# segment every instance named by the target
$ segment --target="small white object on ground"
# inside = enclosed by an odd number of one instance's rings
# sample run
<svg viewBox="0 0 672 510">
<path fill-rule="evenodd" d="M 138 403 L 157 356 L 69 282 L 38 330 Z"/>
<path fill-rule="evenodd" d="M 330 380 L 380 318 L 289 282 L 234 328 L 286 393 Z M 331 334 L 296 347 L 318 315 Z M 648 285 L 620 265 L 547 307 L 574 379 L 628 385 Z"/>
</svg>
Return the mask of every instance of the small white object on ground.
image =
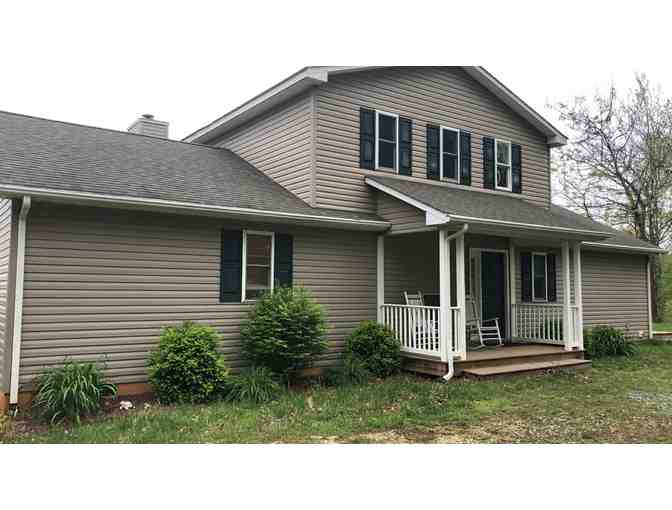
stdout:
<svg viewBox="0 0 672 510">
<path fill-rule="evenodd" d="M 120 404 L 120 410 L 125 411 L 132 409 L 134 407 L 132 402 L 130 401 L 121 401 Z"/>
</svg>

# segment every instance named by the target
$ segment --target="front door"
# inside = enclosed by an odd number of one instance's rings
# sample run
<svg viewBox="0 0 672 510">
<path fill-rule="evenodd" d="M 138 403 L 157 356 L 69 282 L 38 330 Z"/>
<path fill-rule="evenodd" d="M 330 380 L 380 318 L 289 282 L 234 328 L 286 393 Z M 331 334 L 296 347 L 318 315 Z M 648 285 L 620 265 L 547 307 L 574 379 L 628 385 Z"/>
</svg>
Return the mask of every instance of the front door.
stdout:
<svg viewBox="0 0 672 510">
<path fill-rule="evenodd" d="M 502 336 L 506 336 L 506 271 L 505 256 L 503 252 L 484 251 L 481 252 L 481 278 L 482 320 L 498 318 L 500 329 Z"/>
</svg>

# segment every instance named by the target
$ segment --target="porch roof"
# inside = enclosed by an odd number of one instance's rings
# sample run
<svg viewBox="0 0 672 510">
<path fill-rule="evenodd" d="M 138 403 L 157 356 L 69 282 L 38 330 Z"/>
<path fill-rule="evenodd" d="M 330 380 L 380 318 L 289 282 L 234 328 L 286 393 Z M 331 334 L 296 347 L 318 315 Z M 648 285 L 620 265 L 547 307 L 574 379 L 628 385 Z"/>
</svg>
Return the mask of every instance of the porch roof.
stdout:
<svg viewBox="0 0 672 510">
<path fill-rule="evenodd" d="M 550 233 L 563 233 L 581 237 L 591 246 L 618 249 L 663 252 L 659 248 L 597 222 L 588 219 L 556 205 L 546 208 L 534 205 L 517 197 L 512 197 L 499 193 L 474 191 L 467 188 L 451 187 L 392 177 L 378 176 L 366 177 L 366 182 L 371 186 L 409 204 L 426 211 L 437 224 L 449 222 L 482 224 L 497 227 L 521 228 Z"/>
</svg>

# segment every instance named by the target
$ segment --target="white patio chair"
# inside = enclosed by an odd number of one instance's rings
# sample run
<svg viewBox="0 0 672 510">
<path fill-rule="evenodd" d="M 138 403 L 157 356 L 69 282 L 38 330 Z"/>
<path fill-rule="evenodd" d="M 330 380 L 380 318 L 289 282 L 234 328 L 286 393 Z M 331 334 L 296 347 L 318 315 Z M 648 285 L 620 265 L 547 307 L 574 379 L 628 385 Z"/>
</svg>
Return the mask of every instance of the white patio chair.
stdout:
<svg viewBox="0 0 672 510">
<path fill-rule="evenodd" d="M 503 342 L 499 325 L 499 318 L 489 318 L 482 321 L 474 299 L 469 299 L 471 310 L 471 318 L 466 322 L 468 339 L 471 338 L 471 332 L 475 329 L 478 334 L 479 348 L 483 348 L 489 345 L 485 342 L 497 341 L 496 346 L 502 346 Z"/>
</svg>

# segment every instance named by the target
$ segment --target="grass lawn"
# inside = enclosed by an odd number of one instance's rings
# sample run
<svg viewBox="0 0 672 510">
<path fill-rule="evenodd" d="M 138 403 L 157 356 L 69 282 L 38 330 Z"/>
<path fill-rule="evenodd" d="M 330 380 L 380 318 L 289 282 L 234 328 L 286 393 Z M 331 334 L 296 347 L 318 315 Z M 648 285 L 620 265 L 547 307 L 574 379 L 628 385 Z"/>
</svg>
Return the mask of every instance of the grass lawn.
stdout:
<svg viewBox="0 0 672 510">
<path fill-rule="evenodd" d="M 672 332 L 672 323 L 670 322 L 665 322 L 661 323 L 654 323 L 653 326 L 653 330 L 656 331 Z"/>
<path fill-rule="evenodd" d="M 672 344 L 652 343 L 641 344 L 639 353 L 631 358 L 597 360 L 593 369 L 573 374 L 559 374 L 478 381 L 457 379 L 448 383 L 406 375 L 366 385 L 334 388 L 316 388 L 287 394 L 277 402 L 261 406 L 219 403 L 208 406 L 153 407 L 131 411 L 126 416 L 97 418 L 79 426 L 53 426 L 42 431 L 22 432 L 21 423 L 6 419 L 0 426 L 0 442 L 36 443 L 162 443 L 375 442 L 523 442 L 546 443 L 571 442 L 672 442 Z"/>
</svg>

